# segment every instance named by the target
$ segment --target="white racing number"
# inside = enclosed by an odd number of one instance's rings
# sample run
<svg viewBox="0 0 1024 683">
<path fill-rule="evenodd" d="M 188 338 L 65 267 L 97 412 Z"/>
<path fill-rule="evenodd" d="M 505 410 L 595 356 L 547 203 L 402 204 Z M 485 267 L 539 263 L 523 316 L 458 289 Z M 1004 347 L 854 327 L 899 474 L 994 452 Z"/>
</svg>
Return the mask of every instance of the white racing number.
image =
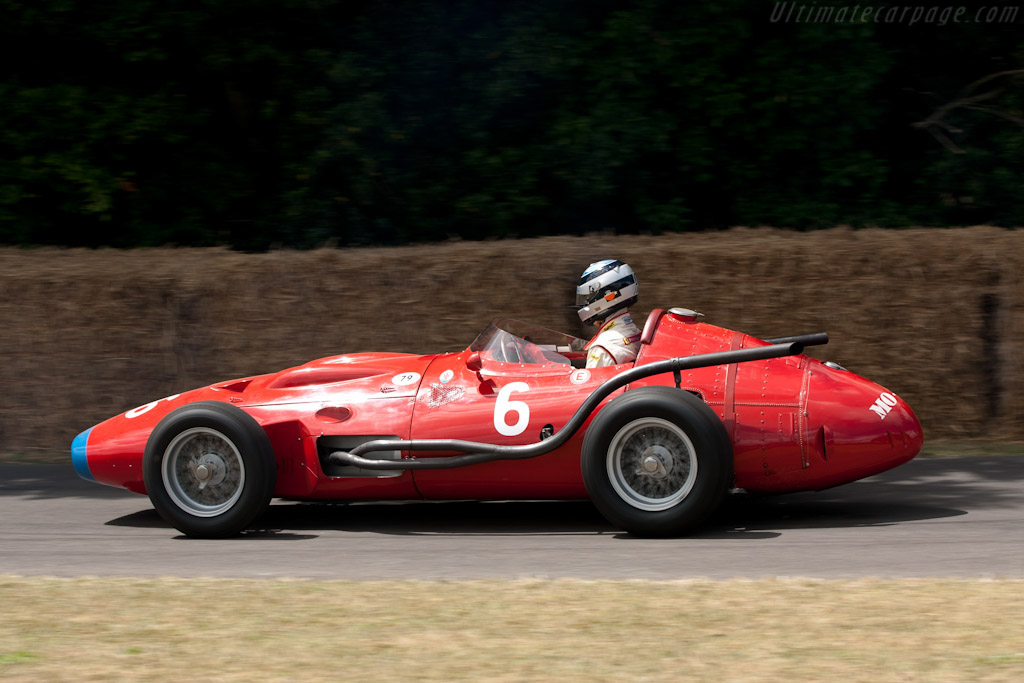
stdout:
<svg viewBox="0 0 1024 683">
<path fill-rule="evenodd" d="M 177 394 L 140 406 L 125 413 L 125 417 L 129 419 L 136 418 L 150 411 L 158 405 L 162 401 L 172 401 L 177 398 L 181 394 Z"/>
<path fill-rule="evenodd" d="M 525 392 L 529 390 L 529 385 L 524 382 L 513 382 L 500 389 L 496 402 L 493 419 L 494 426 L 499 433 L 504 436 L 516 436 L 524 432 L 528 426 L 530 413 L 529 407 L 525 402 L 510 400 L 510 395 L 514 392 Z M 518 420 L 513 425 L 507 424 L 506 417 L 510 412 L 518 414 Z"/>
</svg>

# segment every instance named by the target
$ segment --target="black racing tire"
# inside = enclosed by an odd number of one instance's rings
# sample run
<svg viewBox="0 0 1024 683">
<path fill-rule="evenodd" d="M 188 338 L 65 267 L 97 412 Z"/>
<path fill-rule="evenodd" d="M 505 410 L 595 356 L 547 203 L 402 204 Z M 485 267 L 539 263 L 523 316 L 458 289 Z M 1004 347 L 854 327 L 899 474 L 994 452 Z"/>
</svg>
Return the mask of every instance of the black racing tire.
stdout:
<svg viewBox="0 0 1024 683">
<path fill-rule="evenodd" d="M 629 391 L 608 403 L 592 421 L 583 442 L 581 463 L 583 479 L 591 500 L 608 521 L 633 535 L 648 537 L 666 537 L 682 535 L 700 525 L 720 504 L 733 482 L 732 447 L 723 423 L 698 396 L 670 387 L 645 387 Z"/>
<path fill-rule="evenodd" d="M 275 486 L 277 465 L 269 438 L 257 422 L 241 409 L 226 403 L 203 401 L 184 406 L 168 414 L 155 428 L 147 443 L 143 460 L 143 474 L 147 492 L 156 510 L 169 523 L 187 536 L 199 538 L 223 538 L 237 535 L 245 529 L 268 507 Z"/>
</svg>

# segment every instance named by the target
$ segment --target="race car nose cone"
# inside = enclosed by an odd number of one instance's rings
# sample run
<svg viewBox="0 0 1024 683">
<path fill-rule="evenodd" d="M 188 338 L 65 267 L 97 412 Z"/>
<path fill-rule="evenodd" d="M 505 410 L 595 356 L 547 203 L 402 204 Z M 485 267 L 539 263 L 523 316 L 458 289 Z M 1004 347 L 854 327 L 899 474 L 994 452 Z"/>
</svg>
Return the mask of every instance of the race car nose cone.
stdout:
<svg viewBox="0 0 1024 683">
<path fill-rule="evenodd" d="M 819 485 L 823 487 L 872 475 L 893 468 L 914 458 L 921 450 L 923 443 L 922 427 L 912 409 L 900 397 L 883 387 L 843 369 L 824 367 L 815 369 L 810 380 L 808 406 L 808 423 L 813 432 L 809 436 L 809 442 L 821 457 L 819 469 L 823 474 Z"/>
<path fill-rule="evenodd" d="M 93 428 L 91 428 L 79 434 L 73 441 L 71 449 L 73 466 L 80 477 L 90 481 L 96 481 L 90 470 L 88 465 L 87 448 L 89 436 Z"/>
</svg>

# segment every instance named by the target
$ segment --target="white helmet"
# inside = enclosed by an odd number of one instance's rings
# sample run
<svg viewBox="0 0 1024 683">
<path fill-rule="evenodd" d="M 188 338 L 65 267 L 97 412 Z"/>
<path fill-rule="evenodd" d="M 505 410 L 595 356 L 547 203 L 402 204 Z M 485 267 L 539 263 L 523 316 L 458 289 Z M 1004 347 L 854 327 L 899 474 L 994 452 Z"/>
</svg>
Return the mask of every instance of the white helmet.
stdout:
<svg viewBox="0 0 1024 683">
<path fill-rule="evenodd" d="M 604 320 L 613 312 L 635 304 L 638 298 L 638 285 L 636 277 L 631 267 L 619 260 L 608 259 L 592 263 L 582 274 L 577 288 L 576 303 L 581 320 L 586 324 L 591 324 L 597 320 Z"/>
</svg>

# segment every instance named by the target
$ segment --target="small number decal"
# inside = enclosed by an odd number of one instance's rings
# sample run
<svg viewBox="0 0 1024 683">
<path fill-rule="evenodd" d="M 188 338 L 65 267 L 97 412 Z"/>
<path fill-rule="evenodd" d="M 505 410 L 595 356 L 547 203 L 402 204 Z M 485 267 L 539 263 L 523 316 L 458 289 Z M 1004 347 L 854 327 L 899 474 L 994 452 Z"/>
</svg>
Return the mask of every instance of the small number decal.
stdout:
<svg viewBox="0 0 1024 683">
<path fill-rule="evenodd" d="M 413 384 L 419 381 L 421 377 L 419 373 L 411 372 L 407 372 L 396 375 L 392 379 L 392 383 L 397 386 L 403 386 Z"/>
<path fill-rule="evenodd" d="M 530 413 L 529 407 L 525 402 L 510 400 L 510 395 L 514 392 L 525 392 L 529 390 L 529 385 L 524 382 L 513 382 L 501 388 L 497 398 L 493 420 L 496 429 L 502 436 L 516 436 L 524 432 L 528 426 Z M 518 418 L 515 424 L 509 425 L 506 420 L 507 413 L 516 413 Z"/>
</svg>

